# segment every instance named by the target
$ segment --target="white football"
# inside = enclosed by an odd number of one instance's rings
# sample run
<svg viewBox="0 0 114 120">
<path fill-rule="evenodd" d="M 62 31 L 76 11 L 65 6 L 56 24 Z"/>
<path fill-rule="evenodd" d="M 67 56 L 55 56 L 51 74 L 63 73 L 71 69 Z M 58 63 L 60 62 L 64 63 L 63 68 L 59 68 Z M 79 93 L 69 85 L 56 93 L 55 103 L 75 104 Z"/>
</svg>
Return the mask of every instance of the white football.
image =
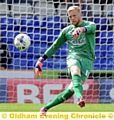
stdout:
<svg viewBox="0 0 114 120">
<path fill-rule="evenodd" d="M 31 43 L 31 39 L 30 38 L 27 34 L 22 33 L 20 34 L 19 34 L 15 37 L 14 41 L 14 45 L 17 46 L 15 47 L 22 51 L 28 49 Z"/>
</svg>

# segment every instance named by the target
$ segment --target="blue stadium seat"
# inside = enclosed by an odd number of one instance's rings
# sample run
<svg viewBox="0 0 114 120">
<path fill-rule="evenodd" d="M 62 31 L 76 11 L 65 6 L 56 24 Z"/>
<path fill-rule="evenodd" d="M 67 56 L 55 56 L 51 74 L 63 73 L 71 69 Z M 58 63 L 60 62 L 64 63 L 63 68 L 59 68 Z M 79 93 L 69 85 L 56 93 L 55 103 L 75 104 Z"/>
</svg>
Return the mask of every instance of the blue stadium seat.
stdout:
<svg viewBox="0 0 114 120">
<path fill-rule="evenodd" d="M 101 60 L 99 64 L 100 64 L 100 69 L 103 70 L 107 70 L 107 63 L 106 58 L 101 58 Z"/>
<path fill-rule="evenodd" d="M 28 35 L 31 39 L 31 43 L 34 43 L 37 42 L 35 43 L 40 42 L 41 38 L 40 40 L 41 36 L 40 33 L 28 33 L 30 32 L 27 33 Z"/>
<path fill-rule="evenodd" d="M 67 69 L 66 58 L 56 58 L 54 59 L 53 68 L 56 69 Z"/>
<path fill-rule="evenodd" d="M 34 58 L 38 58 L 40 56 L 44 54 L 44 53 L 47 49 L 48 48 L 49 48 L 48 44 L 45 43 L 47 42 L 44 42 L 40 41 L 39 43 L 35 43 L 31 46 L 33 46 L 33 50 Z"/>
<path fill-rule="evenodd" d="M 96 59 L 94 63 L 93 69 L 96 70 L 114 70 L 114 58 L 113 60 L 114 54 L 114 45 L 112 44 L 102 44 L 100 45 L 96 45 L 95 50 L 95 54 L 97 58 Z"/>
<path fill-rule="evenodd" d="M 10 41 L 12 44 L 13 40 L 11 40 L 9 37 L 8 39 L 7 32 L 9 31 L 2 31 L 4 30 L 1 31 L 2 41 L 5 42 L 9 43 L 9 38 L 11 41 Z M 13 33 L 13 32 L 12 31 L 12 33 Z"/>
<path fill-rule="evenodd" d="M 56 28 L 60 28 L 60 29 L 64 28 L 63 20 L 62 20 L 60 16 L 52 16 L 48 17 L 44 17 L 43 19 L 42 26 L 41 24 L 42 28 L 48 29 L 46 28 L 52 28 L 50 29 Z"/>
<path fill-rule="evenodd" d="M 114 70 L 114 63 L 113 65 L 114 61 L 113 58 L 97 57 L 99 58 L 96 58 L 94 63 L 93 68 L 95 70 Z"/>
<path fill-rule="evenodd" d="M 34 16 L 29 16 L 27 17 L 22 17 L 20 21 L 20 26 L 21 24 L 20 28 L 21 26 L 21 31 L 25 30 L 28 31 L 26 30 L 31 30 L 31 31 L 36 28 L 38 29 L 40 24 L 39 21 L 38 17 Z"/>
<path fill-rule="evenodd" d="M 96 47 L 95 54 L 96 52 L 96 56 L 107 57 L 113 57 L 114 55 L 114 45 L 112 44 L 100 44 L 102 45 L 97 45 Z M 99 50 L 98 48 L 99 46 Z M 99 52 L 99 56 L 98 54 Z"/>
<path fill-rule="evenodd" d="M 16 28 L 16 24 L 17 24 L 15 19 L 12 17 L 0 17 L 0 29 L 4 30 L 2 29 L 11 30 L 15 30 Z"/>
<path fill-rule="evenodd" d="M 48 30 L 42 29 L 44 30 L 39 31 L 39 34 L 38 32 L 36 33 L 28 33 L 28 35 L 32 37 L 34 43 L 38 43 L 41 44 L 39 43 L 51 44 L 49 43 L 53 44 L 52 43 L 55 39 L 53 41 L 53 35 L 52 34 L 48 34 Z"/>
<path fill-rule="evenodd" d="M 109 57 L 114 57 L 114 45 L 113 44 L 109 44 L 107 45 L 107 49 L 106 56 Z"/>
<path fill-rule="evenodd" d="M 22 52 L 17 49 L 14 45 L 15 44 L 8 44 L 8 47 L 12 58 L 16 58 L 25 57 L 26 55 L 25 56 L 26 52 Z"/>
<path fill-rule="evenodd" d="M 49 43 L 53 43 L 57 38 L 60 32 L 60 30 L 52 29 L 53 30 L 49 29 L 51 30 L 47 30 L 48 37 L 48 41 Z"/>
<path fill-rule="evenodd" d="M 26 0 L 19 0 L 21 1 L 17 0 L 13 0 L 13 3 L 26 3 Z M 12 4 L 12 0 L 7 0 L 8 5 L 9 4 Z M 4 2 L 5 2 L 5 0 L 1 0 Z"/>
<path fill-rule="evenodd" d="M 102 58 L 100 64 L 101 66 L 101 70 L 114 70 L 114 62 L 113 58 Z"/>
<path fill-rule="evenodd" d="M 13 67 L 12 65 L 13 69 L 28 69 L 28 60 L 26 59 L 14 58 L 12 63 Z"/>
<path fill-rule="evenodd" d="M 14 67 L 13 63 L 13 61 L 9 66 L 8 64 L 8 69 L 13 69 L 13 65 Z"/>
<path fill-rule="evenodd" d="M 101 58 L 97 57 L 94 62 L 93 69 L 95 70 L 99 70 L 100 68 L 100 64 Z"/>
<path fill-rule="evenodd" d="M 101 37 L 100 40 L 101 38 L 101 43 L 113 43 L 114 41 L 114 32 L 110 31 L 102 31 L 101 33 Z"/>
<path fill-rule="evenodd" d="M 49 69 L 53 69 L 54 60 L 52 56 L 51 58 L 49 58 L 43 62 L 43 69 L 48 70 Z"/>
<path fill-rule="evenodd" d="M 55 25 L 54 23 L 54 28 L 64 28 L 64 26 L 62 18 L 60 16 L 56 16 L 54 17 Z M 59 23 L 61 24 L 58 24 Z"/>
<path fill-rule="evenodd" d="M 2 37 L 2 41 L 8 43 L 12 43 L 10 44 L 14 43 L 14 39 L 16 36 L 16 35 L 20 33 L 20 32 L 9 30 L 4 30 L 6 31 L 2 30 L 1 33 Z"/>
<path fill-rule="evenodd" d="M 58 34 L 59 35 L 61 30 L 59 29 L 55 29 L 54 32 L 54 36 L 57 36 L 58 38 Z"/>
<path fill-rule="evenodd" d="M 111 27 L 110 22 L 108 18 L 104 17 L 95 17 L 93 21 L 96 23 L 97 30 L 111 30 L 112 29 L 112 25 Z"/>
<path fill-rule="evenodd" d="M 36 63 L 38 59 L 28 59 L 28 65 L 27 63 L 28 69 L 34 69 Z"/>
<path fill-rule="evenodd" d="M 39 28 L 37 29 L 34 28 L 34 27 L 31 29 L 22 29 L 21 31 L 22 33 L 26 33 L 31 39 L 31 43 L 37 42 L 40 41 L 41 35 L 40 30 L 39 32 Z"/>
<path fill-rule="evenodd" d="M 46 42 L 48 43 L 46 44 L 52 44 L 57 38 L 60 32 L 60 29 L 42 29 L 40 33 L 41 33 L 40 36 L 40 40 Z"/>
<path fill-rule="evenodd" d="M 105 45 L 101 45 L 101 52 L 102 52 L 104 56 L 109 57 L 113 57 L 114 55 L 114 45 L 112 44 L 103 44 Z"/>
<path fill-rule="evenodd" d="M 48 45 L 48 35 L 41 34 L 40 39 L 39 37 L 40 42 L 47 42 Z"/>
<path fill-rule="evenodd" d="M 96 58 L 96 59 L 94 63 L 93 69 L 96 70 L 114 70 L 114 61 L 112 56 L 112 58 L 110 57 L 104 58 L 106 57 L 100 57 Z"/>
<path fill-rule="evenodd" d="M 5 30 L 6 31 L 2 30 L 1 33 L 2 38 L 1 39 L 2 42 L 8 42 L 7 39 L 8 39 L 7 36 L 7 31 Z"/>
<path fill-rule="evenodd" d="M 5 42 L 12 43 L 14 42 L 14 37 L 15 39 L 14 34 L 14 32 L 12 31 L 7 31 L 7 41 Z"/>
<path fill-rule="evenodd" d="M 15 48 L 14 44 L 8 44 L 9 51 L 10 53 L 12 58 L 16 55 L 18 58 L 20 56 L 20 52 L 17 53 L 13 51 L 18 48 Z M 19 50 L 18 49 L 18 51 L 19 51 Z M 14 56 L 14 54 L 15 54 L 15 55 Z"/>
<path fill-rule="evenodd" d="M 96 39 L 95 37 L 96 43 L 100 43 L 101 41 L 101 34 L 97 29 L 96 32 Z"/>
<path fill-rule="evenodd" d="M 30 46 L 28 50 L 20 51 L 13 45 L 15 44 L 8 44 L 8 47 L 12 58 L 23 58 L 21 59 L 25 58 L 26 59 L 31 58 L 31 60 L 34 56 L 34 51 L 30 49 L 35 48 Z"/>
<path fill-rule="evenodd" d="M 34 33 L 33 38 L 33 42 L 37 42 L 40 41 L 40 33 Z"/>
<path fill-rule="evenodd" d="M 63 57 L 63 58 L 67 56 L 68 52 L 68 44 L 64 44 L 61 48 L 61 57 Z"/>
<path fill-rule="evenodd" d="M 46 42 L 46 44 L 48 44 L 53 43 L 51 42 L 55 40 L 53 40 L 54 38 L 54 34 L 53 36 L 52 30 L 44 29 L 42 29 L 40 33 L 42 33 L 40 35 L 40 39 L 42 42 Z"/>
<path fill-rule="evenodd" d="M 57 50 L 57 51 L 53 56 L 56 58 L 64 58 L 62 59 L 66 58 L 66 57 L 68 53 L 68 45 L 67 44 L 63 44 L 65 45 L 61 46 L 59 50 Z"/>
<path fill-rule="evenodd" d="M 27 58 L 27 59 L 31 58 L 32 59 L 36 56 L 38 55 L 36 53 L 35 55 L 34 48 L 35 47 L 31 46 L 26 50 L 21 52 L 21 58 Z"/>
<path fill-rule="evenodd" d="M 48 44 L 44 43 L 40 43 L 39 46 L 39 52 L 40 54 L 44 54 L 44 53 L 47 49 L 48 48 Z"/>
<path fill-rule="evenodd" d="M 60 58 L 61 56 L 61 50 L 59 49 L 53 56 L 56 58 Z"/>
<path fill-rule="evenodd" d="M 106 49 L 106 45 L 96 45 L 95 48 L 95 53 L 96 57 L 104 57 L 106 54 L 107 50 Z"/>
</svg>

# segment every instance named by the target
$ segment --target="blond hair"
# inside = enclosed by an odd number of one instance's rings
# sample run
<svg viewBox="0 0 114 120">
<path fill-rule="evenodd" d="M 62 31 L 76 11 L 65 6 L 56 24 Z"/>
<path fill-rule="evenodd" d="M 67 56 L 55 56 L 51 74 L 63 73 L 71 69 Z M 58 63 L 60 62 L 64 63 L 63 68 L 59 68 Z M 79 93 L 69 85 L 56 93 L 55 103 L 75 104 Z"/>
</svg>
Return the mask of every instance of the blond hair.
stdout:
<svg viewBox="0 0 114 120">
<path fill-rule="evenodd" d="M 79 6 L 70 6 L 67 11 L 68 12 L 75 10 L 79 12 L 80 14 L 81 10 Z"/>
</svg>

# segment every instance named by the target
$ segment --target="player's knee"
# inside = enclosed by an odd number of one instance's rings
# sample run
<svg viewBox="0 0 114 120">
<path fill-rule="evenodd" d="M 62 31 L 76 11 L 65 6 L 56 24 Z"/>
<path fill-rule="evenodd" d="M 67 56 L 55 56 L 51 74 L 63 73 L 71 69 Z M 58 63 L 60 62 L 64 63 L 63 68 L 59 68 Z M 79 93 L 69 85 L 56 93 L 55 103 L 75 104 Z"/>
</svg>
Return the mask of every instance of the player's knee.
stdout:
<svg viewBox="0 0 114 120">
<path fill-rule="evenodd" d="M 71 74 L 72 76 L 76 75 L 80 75 L 80 70 L 78 66 L 72 66 L 70 70 L 71 70 Z"/>
<path fill-rule="evenodd" d="M 73 73 L 72 76 L 73 79 L 73 76 L 81 76 L 80 73 Z"/>
<path fill-rule="evenodd" d="M 73 87 L 72 86 L 70 89 L 73 93 L 74 91 Z"/>
<path fill-rule="evenodd" d="M 83 85 L 84 83 L 85 82 L 81 80 L 81 84 Z"/>
<path fill-rule="evenodd" d="M 68 89 L 72 91 L 73 93 L 74 91 L 73 87 L 72 82 L 71 82 L 68 87 Z"/>
</svg>

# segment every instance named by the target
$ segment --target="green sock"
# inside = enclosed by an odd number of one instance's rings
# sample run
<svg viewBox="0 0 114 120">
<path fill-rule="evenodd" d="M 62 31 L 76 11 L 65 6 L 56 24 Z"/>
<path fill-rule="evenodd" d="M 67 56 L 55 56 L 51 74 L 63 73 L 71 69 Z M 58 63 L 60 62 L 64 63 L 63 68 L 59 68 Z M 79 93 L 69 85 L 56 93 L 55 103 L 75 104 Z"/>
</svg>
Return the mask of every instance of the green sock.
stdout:
<svg viewBox="0 0 114 120">
<path fill-rule="evenodd" d="M 67 89 L 65 90 L 59 94 L 50 102 L 46 105 L 43 107 L 48 109 L 57 105 L 64 102 L 66 100 L 70 98 L 74 93 L 75 92 L 73 92 L 69 89 Z"/>
<path fill-rule="evenodd" d="M 73 77 L 72 75 L 73 88 L 75 93 L 77 97 L 78 98 L 82 98 L 82 95 L 83 89 L 82 85 L 80 81 L 81 81 L 81 77 L 78 75 L 74 75 Z"/>
</svg>

